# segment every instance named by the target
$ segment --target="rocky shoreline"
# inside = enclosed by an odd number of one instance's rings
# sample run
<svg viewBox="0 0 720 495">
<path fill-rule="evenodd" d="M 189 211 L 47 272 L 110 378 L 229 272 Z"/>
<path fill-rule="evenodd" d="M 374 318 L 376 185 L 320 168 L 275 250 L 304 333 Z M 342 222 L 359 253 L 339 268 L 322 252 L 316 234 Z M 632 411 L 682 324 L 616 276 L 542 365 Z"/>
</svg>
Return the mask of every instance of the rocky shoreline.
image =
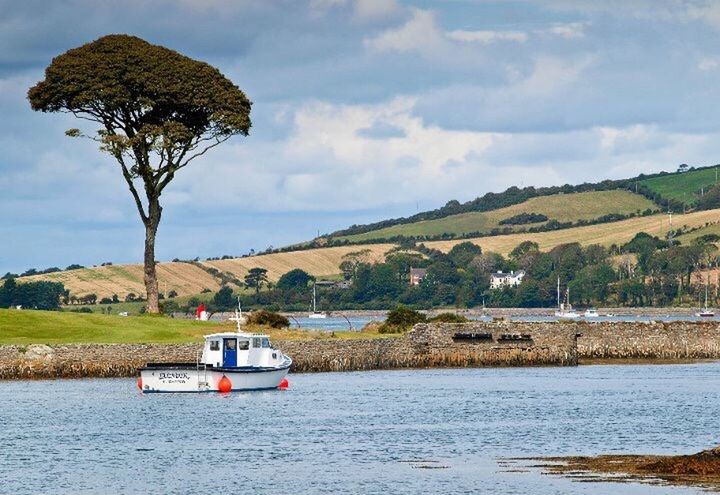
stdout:
<svg viewBox="0 0 720 495">
<path fill-rule="evenodd" d="M 642 482 L 652 484 L 664 484 L 699 487 L 716 491 L 720 489 L 720 447 L 688 455 L 602 455 L 594 457 L 554 457 L 525 459 L 520 461 L 540 461 L 536 466 L 549 474 L 566 476 L 576 480 L 587 482 Z"/>
</svg>

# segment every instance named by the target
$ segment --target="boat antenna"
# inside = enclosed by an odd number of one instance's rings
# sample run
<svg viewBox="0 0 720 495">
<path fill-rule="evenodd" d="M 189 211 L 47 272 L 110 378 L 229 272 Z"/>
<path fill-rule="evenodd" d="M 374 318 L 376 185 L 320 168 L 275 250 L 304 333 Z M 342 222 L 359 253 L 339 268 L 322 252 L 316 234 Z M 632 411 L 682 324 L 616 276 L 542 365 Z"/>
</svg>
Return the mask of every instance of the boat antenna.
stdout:
<svg viewBox="0 0 720 495">
<path fill-rule="evenodd" d="M 237 296 L 237 307 L 235 311 L 235 315 L 236 325 L 237 331 L 240 332 L 241 320 L 242 316 L 241 301 L 240 296 Z"/>
</svg>

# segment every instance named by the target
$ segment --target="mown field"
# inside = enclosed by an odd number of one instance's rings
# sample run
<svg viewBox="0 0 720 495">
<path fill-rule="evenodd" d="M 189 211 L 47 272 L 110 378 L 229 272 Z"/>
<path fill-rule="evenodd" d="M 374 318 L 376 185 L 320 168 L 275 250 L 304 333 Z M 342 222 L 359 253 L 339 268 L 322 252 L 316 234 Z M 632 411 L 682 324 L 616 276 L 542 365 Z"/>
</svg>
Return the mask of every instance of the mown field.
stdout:
<svg viewBox="0 0 720 495">
<path fill-rule="evenodd" d="M 459 235 L 475 232 L 487 233 L 493 229 L 506 227 L 498 222 L 522 213 L 537 213 L 545 215 L 551 220 L 563 222 L 575 222 L 579 220 L 592 220 L 608 214 L 630 214 L 649 209 L 654 210 L 658 208 L 656 204 L 642 196 L 623 190 L 612 190 L 610 191 L 598 191 L 537 197 L 519 204 L 487 212 L 473 212 L 454 215 L 439 219 L 394 226 L 365 233 L 342 237 L 354 241 L 389 238 L 400 235 L 407 236 L 430 236 L 448 233 Z M 547 222 L 540 222 L 531 225 L 542 225 Z M 524 227 L 507 225 L 507 227 Z"/>
<path fill-rule="evenodd" d="M 12 310 L 0 309 L 0 345 L 60 344 L 91 343 L 105 344 L 122 343 L 175 343 L 202 342 L 204 335 L 217 332 L 234 330 L 235 326 L 232 322 L 221 323 L 174 319 L 161 316 L 135 316 L 123 317 L 111 315 L 87 314 L 47 311 Z M 252 326 L 245 329 L 250 332 L 270 334 L 271 339 L 277 340 L 282 339 L 295 340 L 329 338 L 336 339 L 380 338 L 391 338 L 395 335 L 372 332 L 335 332 L 331 334 L 315 332 L 300 329 L 280 330 Z"/>
<path fill-rule="evenodd" d="M 681 235 L 676 238 L 679 241 L 684 244 L 688 244 L 697 238 L 706 235 L 710 234 L 714 234 L 720 236 L 720 216 L 719 214 L 715 221 L 718 222 L 689 233 Z"/>
<path fill-rule="evenodd" d="M 260 267 L 268 270 L 269 281 L 277 281 L 281 275 L 295 268 L 300 268 L 315 276 L 324 278 L 335 277 L 340 273 L 339 266 L 346 254 L 368 249 L 367 262 L 382 261 L 385 252 L 392 248 L 393 244 L 375 244 L 366 246 L 347 246 L 280 253 L 227 260 L 201 262 L 204 266 L 213 267 L 242 279 L 252 267 Z M 88 268 L 24 277 L 18 281 L 46 280 L 62 282 L 71 293 L 77 296 L 93 293 L 97 295 L 98 299 L 116 294 L 122 301 L 128 293 L 141 294 L 145 292 L 141 264 L 130 264 Z M 200 267 L 188 263 L 174 262 L 158 263 L 159 291 L 167 294 L 174 289 L 180 297 L 199 294 L 205 289 L 215 292 L 221 287 L 221 280 L 211 275 Z"/>
<path fill-rule="evenodd" d="M 639 181 L 639 184 L 647 186 L 653 191 L 659 194 L 664 198 L 679 201 L 691 205 L 698 199 L 702 187 L 706 190 L 716 184 L 720 173 L 720 167 L 713 167 L 690 171 L 679 174 L 673 174 Z"/>
<path fill-rule="evenodd" d="M 393 244 L 378 244 L 355 246 L 345 246 L 261 255 L 246 258 L 242 258 L 202 262 L 206 265 L 214 267 L 224 272 L 230 273 L 242 279 L 249 269 L 255 267 L 268 269 L 268 276 L 271 281 L 277 281 L 282 274 L 296 268 L 301 268 L 315 277 L 326 278 L 331 278 L 336 276 L 340 273 L 339 266 L 344 256 L 349 253 L 361 251 L 368 251 L 365 260 L 369 262 L 383 261 L 385 253 L 392 248 Z"/>
<path fill-rule="evenodd" d="M 597 244 L 608 246 L 613 244 L 620 245 L 627 242 L 638 232 L 644 232 L 661 237 L 665 236 L 669 228 L 669 217 L 663 213 L 651 216 L 634 218 L 616 222 L 579 227 L 554 231 L 529 234 L 513 234 L 480 238 L 470 240 L 481 247 L 485 251 L 491 251 L 506 255 L 522 241 L 530 240 L 538 243 L 541 250 L 548 250 L 560 244 L 578 242 L 584 245 Z M 673 229 L 684 227 L 691 228 L 704 226 L 708 223 L 716 223 L 720 218 L 720 210 L 709 210 L 679 215 L 673 215 Z M 434 241 L 425 244 L 446 252 L 462 240 L 452 241 Z"/>
</svg>

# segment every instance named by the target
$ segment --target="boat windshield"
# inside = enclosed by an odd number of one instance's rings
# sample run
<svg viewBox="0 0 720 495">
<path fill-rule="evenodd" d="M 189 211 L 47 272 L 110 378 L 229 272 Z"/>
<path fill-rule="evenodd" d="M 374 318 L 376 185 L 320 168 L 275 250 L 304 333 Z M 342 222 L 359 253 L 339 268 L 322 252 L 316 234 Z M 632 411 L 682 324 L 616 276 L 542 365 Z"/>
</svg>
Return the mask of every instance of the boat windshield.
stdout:
<svg viewBox="0 0 720 495">
<path fill-rule="evenodd" d="M 265 337 L 263 338 L 262 339 L 262 348 L 270 348 L 270 345 L 269 338 Z"/>
</svg>

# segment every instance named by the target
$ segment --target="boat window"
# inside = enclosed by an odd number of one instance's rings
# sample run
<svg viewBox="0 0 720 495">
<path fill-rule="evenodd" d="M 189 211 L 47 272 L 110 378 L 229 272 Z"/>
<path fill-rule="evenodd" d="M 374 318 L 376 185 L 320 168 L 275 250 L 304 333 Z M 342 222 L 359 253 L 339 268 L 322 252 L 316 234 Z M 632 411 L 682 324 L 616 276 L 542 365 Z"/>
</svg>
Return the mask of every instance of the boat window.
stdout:
<svg viewBox="0 0 720 495">
<path fill-rule="evenodd" d="M 238 350 L 248 350 L 249 348 L 249 341 L 244 340 L 240 340 L 239 342 L 238 340 Z"/>
<path fill-rule="evenodd" d="M 270 347 L 270 343 L 268 338 L 262 338 L 262 347 L 264 348 L 268 348 Z"/>
<path fill-rule="evenodd" d="M 252 347 L 256 348 L 260 348 L 261 346 L 261 338 L 257 338 L 257 337 L 252 339 Z"/>
<path fill-rule="evenodd" d="M 225 349 L 228 350 L 235 350 L 236 348 L 236 339 L 226 339 L 225 342 Z"/>
<path fill-rule="evenodd" d="M 210 341 L 210 350 L 213 351 L 219 351 L 220 347 L 220 345 L 219 341 L 215 340 L 211 340 L 213 341 Z"/>
</svg>

